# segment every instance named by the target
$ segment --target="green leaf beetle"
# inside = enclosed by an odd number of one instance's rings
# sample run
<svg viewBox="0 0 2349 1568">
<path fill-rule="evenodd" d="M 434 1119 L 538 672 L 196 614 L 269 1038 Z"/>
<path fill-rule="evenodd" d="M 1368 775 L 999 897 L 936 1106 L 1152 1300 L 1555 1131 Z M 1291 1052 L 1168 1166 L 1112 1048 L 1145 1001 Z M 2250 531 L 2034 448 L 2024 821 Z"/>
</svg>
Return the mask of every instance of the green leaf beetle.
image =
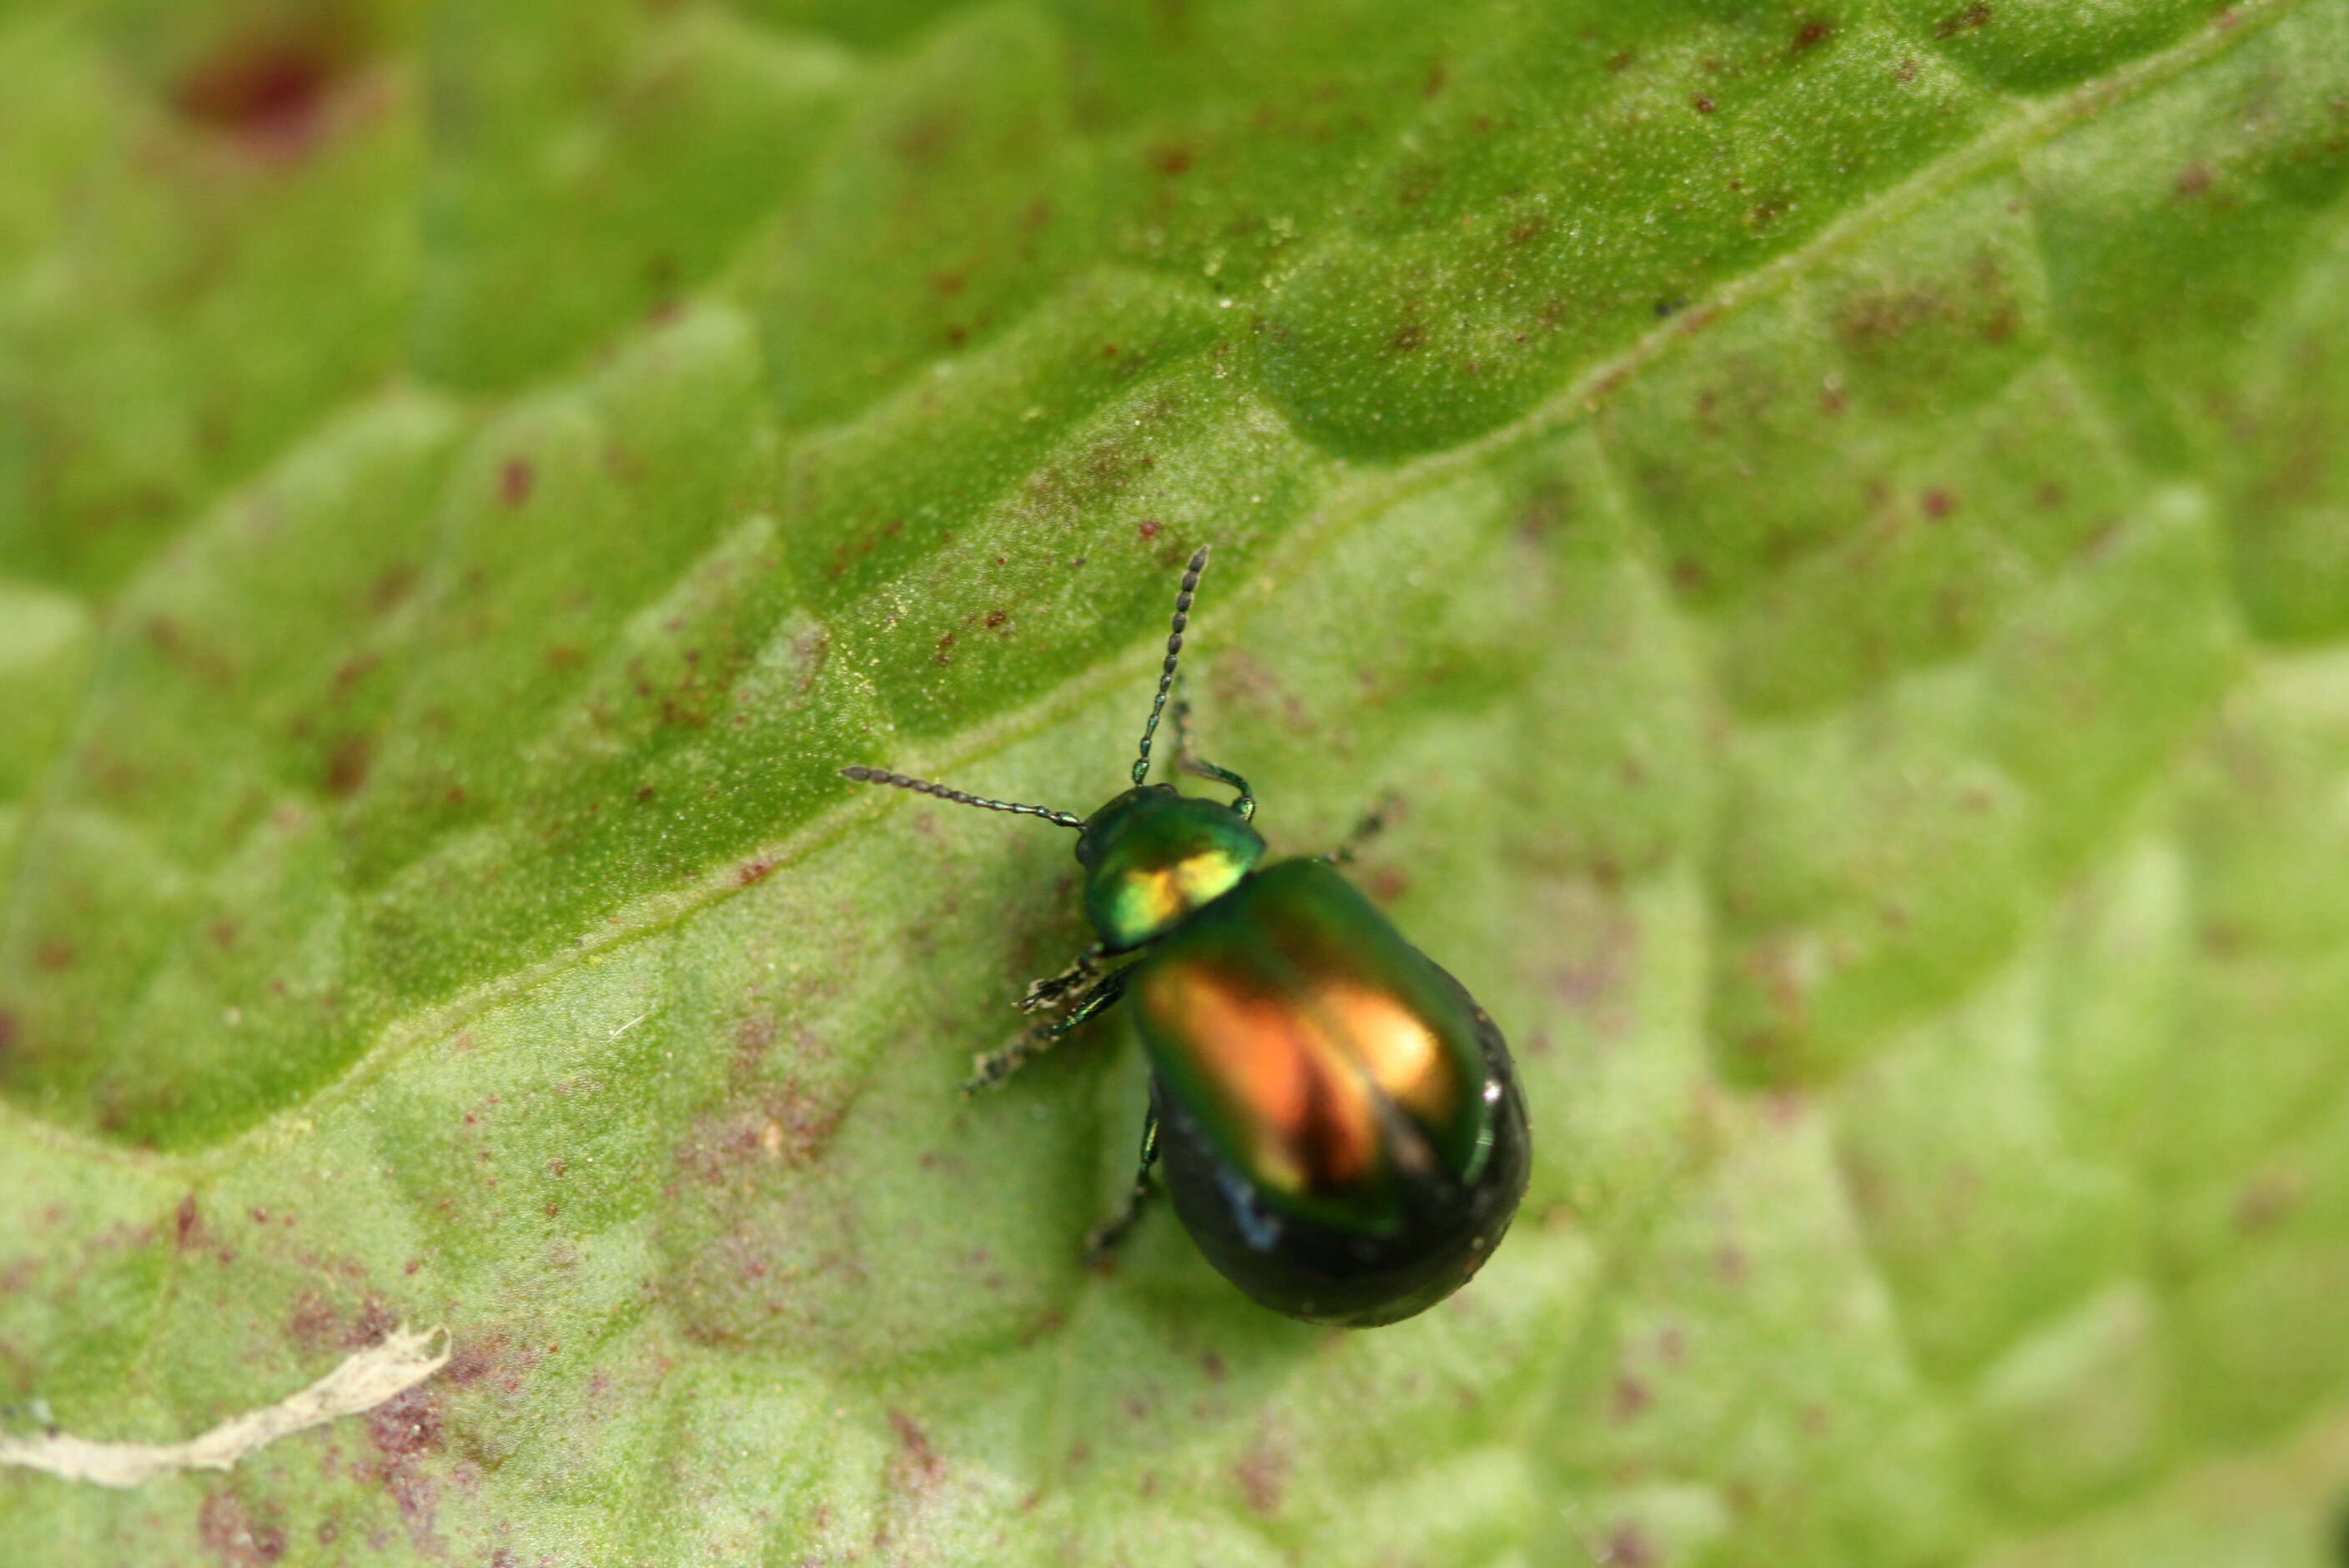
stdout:
<svg viewBox="0 0 2349 1568">
<path fill-rule="evenodd" d="M 1458 982 L 1413 946 L 1337 869 L 1380 823 L 1375 813 L 1336 854 L 1267 864 L 1247 781 L 1191 752 L 1186 703 L 1176 693 L 1172 714 L 1178 767 L 1233 789 L 1229 805 L 1145 782 L 1207 549 L 1199 549 L 1181 579 L 1164 661 L 1127 789 L 1088 816 L 976 796 L 876 769 L 848 767 L 843 776 L 993 810 L 1030 815 L 1077 830 L 1085 910 L 1098 937 L 1066 971 L 1032 984 L 1019 1006 L 1043 1017 L 1002 1049 L 980 1057 L 967 1092 L 995 1085 L 1077 1026 L 1128 997 L 1154 1075 L 1136 1178 L 1121 1212 L 1089 1238 L 1088 1256 L 1104 1258 L 1143 1211 L 1156 1164 L 1179 1218 L 1213 1266 L 1263 1306 L 1309 1322 L 1370 1327 L 1416 1315 L 1468 1282 L 1503 1237 L 1527 1182 L 1531 1149 L 1525 1105 L 1503 1034 Z"/>
</svg>

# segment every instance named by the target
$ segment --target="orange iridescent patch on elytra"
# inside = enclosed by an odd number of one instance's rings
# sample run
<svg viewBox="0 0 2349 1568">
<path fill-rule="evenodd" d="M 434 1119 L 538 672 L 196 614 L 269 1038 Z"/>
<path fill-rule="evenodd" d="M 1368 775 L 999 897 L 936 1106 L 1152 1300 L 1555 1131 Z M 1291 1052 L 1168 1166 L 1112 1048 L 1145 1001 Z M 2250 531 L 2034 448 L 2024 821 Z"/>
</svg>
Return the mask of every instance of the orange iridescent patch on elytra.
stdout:
<svg viewBox="0 0 2349 1568">
<path fill-rule="evenodd" d="M 1457 1114 L 1463 1087 L 1451 1055 L 1430 1025 L 1392 993 L 1341 981 L 1317 987 L 1312 1005 L 1330 1017 L 1334 1035 L 1377 1090 L 1424 1127 L 1444 1127 Z"/>
<path fill-rule="evenodd" d="M 1299 861 L 1259 872 L 1178 926 L 1154 955 L 1129 972 L 1137 1025 L 1164 1094 L 1249 1183 L 1295 1213 L 1346 1214 L 1346 1222 L 1368 1227 L 1399 1222 L 1402 1191 L 1439 1171 L 1464 1182 L 1479 1171 L 1489 1124 L 1482 1042 L 1474 1005 L 1325 861 Z"/>
<path fill-rule="evenodd" d="M 1435 1083 L 1446 1075 L 1441 1045 L 1422 1026 L 1412 1026 L 1386 998 L 1350 986 L 1333 986 L 1302 1007 L 1294 995 L 1268 994 L 1242 976 L 1211 965 L 1173 965 L 1148 972 L 1142 985 L 1141 1006 L 1188 1044 L 1204 1083 L 1213 1085 L 1254 1181 L 1291 1196 L 1343 1191 L 1373 1181 L 1382 1173 L 1381 1097 L 1442 1100 Z"/>
</svg>

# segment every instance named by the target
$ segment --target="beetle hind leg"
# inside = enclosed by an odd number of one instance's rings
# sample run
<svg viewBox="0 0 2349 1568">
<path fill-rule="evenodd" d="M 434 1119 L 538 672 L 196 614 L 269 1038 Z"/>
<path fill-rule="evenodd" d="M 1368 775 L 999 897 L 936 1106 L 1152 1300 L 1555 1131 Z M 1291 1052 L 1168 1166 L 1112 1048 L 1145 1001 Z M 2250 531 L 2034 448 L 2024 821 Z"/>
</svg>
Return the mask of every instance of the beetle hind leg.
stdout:
<svg viewBox="0 0 2349 1568">
<path fill-rule="evenodd" d="M 1086 1266 L 1098 1269 L 1107 1264 L 1142 1215 L 1154 1189 L 1149 1178 L 1158 1155 L 1159 1119 L 1154 1095 L 1145 1117 L 1141 1138 L 1138 1167 L 1133 1184 L 1118 1212 L 1088 1233 L 1081 1256 Z"/>
</svg>

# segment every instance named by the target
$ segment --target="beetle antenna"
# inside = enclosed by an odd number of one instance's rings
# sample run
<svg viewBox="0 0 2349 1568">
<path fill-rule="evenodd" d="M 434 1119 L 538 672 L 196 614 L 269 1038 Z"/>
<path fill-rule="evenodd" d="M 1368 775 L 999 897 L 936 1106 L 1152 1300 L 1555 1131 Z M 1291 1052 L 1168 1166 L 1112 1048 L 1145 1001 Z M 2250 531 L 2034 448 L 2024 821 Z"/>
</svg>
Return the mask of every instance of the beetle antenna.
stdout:
<svg viewBox="0 0 2349 1568">
<path fill-rule="evenodd" d="M 852 780 L 904 789 L 953 802 L 1001 812 L 1036 816 L 1062 827 L 1082 830 L 1084 820 L 1068 812 L 1037 806 L 977 797 L 929 781 L 870 768 L 853 766 L 840 769 L 842 776 Z"/>
<path fill-rule="evenodd" d="M 1209 556 L 1209 547 L 1203 544 L 1192 557 L 1179 586 L 1160 681 L 1141 740 L 1138 758 L 1132 769 L 1132 783 L 1138 788 L 1143 784 L 1150 767 L 1152 742 L 1173 684 L 1195 592 Z"/>
</svg>

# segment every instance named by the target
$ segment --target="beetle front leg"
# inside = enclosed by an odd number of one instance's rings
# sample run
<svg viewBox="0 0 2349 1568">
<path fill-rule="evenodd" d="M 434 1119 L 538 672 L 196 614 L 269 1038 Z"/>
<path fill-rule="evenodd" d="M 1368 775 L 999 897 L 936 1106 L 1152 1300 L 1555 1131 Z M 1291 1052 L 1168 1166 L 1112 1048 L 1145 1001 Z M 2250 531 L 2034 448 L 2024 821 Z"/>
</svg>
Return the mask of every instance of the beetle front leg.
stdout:
<svg viewBox="0 0 2349 1568">
<path fill-rule="evenodd" d="M 1051 1047 L 1060 1037 L 1116 1001 L 1123 991 L 1126 971 L 1121 969 L 1103 977 L 1061 1018 L 1030 1027 L 1000 1049 L 974 1057 L 974 1076 L 964 1083 L 962 1092 L 968 1096 L 998 1085 L 1030 1059 Z"/>
<path fill-rule="evenodd" d="M 1087 947 L 1066 969 L 1055 975 L 1032 982 L 1017 1006 L 1023 1013 L 1030 1014 L 1061 1006 L 1071 995 L 1092 985 L 1100 978 L 1102 962 L 1107 953 L 1103 944 L 1097 942 Z"/>
<path fill-rule="evenodd" d="M 1087 1236 L 1082 1255 L 1085 1265 L 1095 1269 L 1107 1264 L 1139 1219 L 1154 1190 L 1149 1179 L 1158 1155 L 1159 1119 L 1154 1088 L 1142 1132 L 1138 1167 L 1133 1182 L 1118 1213 L 1094 1229 Z"/>
</svg>

